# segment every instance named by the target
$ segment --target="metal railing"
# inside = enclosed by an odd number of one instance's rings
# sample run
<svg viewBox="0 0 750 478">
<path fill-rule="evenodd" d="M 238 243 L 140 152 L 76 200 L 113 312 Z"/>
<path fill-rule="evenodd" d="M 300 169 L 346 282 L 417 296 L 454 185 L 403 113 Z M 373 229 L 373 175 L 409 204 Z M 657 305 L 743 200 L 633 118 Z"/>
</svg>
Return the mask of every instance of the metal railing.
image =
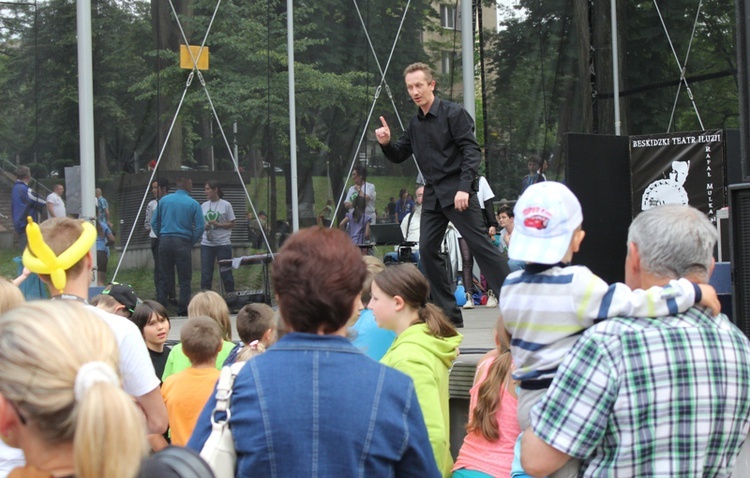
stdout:
<svg viewBox="0 0 750 478">
<path fill-rule="evenodd" d="M 11 174 L 15 178 L 16 170 L 19 166 L 4 158 L 0 158 L 0 171 L 4 171 Z M 53 191 L 48 188 L 36 180 L 37 179 L 32 178 L 33 185 L 32 189 L 38 192 L 41 190 L 45 192 L 44 197 L 53 192 Z"/>
</svg>

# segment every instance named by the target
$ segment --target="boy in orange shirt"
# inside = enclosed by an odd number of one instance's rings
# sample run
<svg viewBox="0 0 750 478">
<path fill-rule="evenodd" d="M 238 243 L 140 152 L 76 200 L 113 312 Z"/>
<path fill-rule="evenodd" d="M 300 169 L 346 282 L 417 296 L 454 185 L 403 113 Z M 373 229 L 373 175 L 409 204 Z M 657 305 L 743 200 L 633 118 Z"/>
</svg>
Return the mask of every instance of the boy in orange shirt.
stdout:
<svg viewBox="0 0 750 478">
<path fill-rule="evenodd" d="M 171 432 L 171 441 L 173 445 L 185 446 L 190 437 L 201 412 L 214 390 L 220 373 L 215 364 L 217 356 L 223 345 L 222 331 L 217 322 L 210 318 L 201 316 L 189 319 L 181 331 L 182 350 L 191 362 L 191 367 L 169 377 L 164 381 L 161 391 L 166 405 Z"/>
</svg>

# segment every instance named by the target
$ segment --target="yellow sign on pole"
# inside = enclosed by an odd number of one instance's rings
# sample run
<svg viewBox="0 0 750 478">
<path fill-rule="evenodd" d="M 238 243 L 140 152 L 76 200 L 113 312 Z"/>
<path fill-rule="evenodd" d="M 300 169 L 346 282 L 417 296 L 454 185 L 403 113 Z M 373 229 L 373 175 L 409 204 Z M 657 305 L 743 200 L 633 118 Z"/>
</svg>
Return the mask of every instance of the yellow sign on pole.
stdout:
<svg viewBox="0 0 750 478">
<path fill-rule="evenodd" d="M 201 47 L 190 45 L 190 54 L 188 51 L 188 47 L 185 45 L 180 45 L 180 68 L 193 70 L 193 58 L 197 58 L 197 66 L 199 70 L 209 70 L 209 47 L 205 45 L 201 53 Z M 193 57 L 191 59 L 191 52 Z"/>
</svg>

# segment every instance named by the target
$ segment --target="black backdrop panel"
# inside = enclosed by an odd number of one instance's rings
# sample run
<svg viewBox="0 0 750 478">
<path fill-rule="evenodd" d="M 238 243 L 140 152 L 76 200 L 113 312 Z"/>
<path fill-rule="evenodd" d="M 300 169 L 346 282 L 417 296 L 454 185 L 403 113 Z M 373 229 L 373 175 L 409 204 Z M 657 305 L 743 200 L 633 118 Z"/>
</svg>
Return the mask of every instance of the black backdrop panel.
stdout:
<svg viewBox="0 0 750 478">
<path fill-rule="evenodd" d="M 567 154 L 566 175 L 568 187 L 578 196 L 583 212 L 583 229 L 587 232 L 580 251 L 574 256 L 573 263 L 587 266 L 608 283 L 624 282 L 624 268 L 626 253 L 627 230 L 631 221 L 631 184 L 629 160 L 629 139 L 625 136 L 589 135 L 570 132 L 567 136 Z"/>
<path fill-rule="evenodd" d="M 724 159 L 724 130 L 712 130 L 710 131 L 678 132 L 673 133 L 630 137 L 630 150 L 631 178 L 633 194 L 633 216 L 644 210 L 664 204 L 689 204 L 707 214 L 714 223 L 716 211 L 726 205 Z"/>
<path fill-rule="evenodd" d="M 750 183 L 729 185 L 729 213 L 730 247 L 733 284 L 733 320 L 746 335 L 750 336 Z"/>
<path fill-rule="evenodd" d="M 725 158 L 726 184 L 729 185 L 743 183 L 745 182 L 742 170 L 741 140 L 740 131 L 736 129 L 727 129 L 725 132 Z"/>
</svg>

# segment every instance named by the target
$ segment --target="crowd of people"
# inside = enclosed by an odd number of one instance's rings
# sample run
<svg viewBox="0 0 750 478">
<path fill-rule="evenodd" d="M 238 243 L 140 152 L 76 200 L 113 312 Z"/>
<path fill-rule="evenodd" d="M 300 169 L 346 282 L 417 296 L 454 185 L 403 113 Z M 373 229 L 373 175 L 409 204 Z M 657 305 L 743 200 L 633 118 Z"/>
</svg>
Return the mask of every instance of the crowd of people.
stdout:
<svg viewBox="0 0 750 478">
<path fill-rule="evenodd" d="M 59 216 L 37 223 L 31 213 L 24 226 L 24 265 L 48 286 L 51 300 L 27 304 L 14 283 L 0 280 L 0 476 L 22 477 L 180 476 L 155 471 L 165 450 L 184 449 L 193 456 L 214 444 L 210 438 L 219 418 L 229 420 L 238 476 L 405 476 L 465 478 L 543 476 L 730 476 L 750 427 L 750 340 L 721 313 L 717 293 L 708 285 L 718 233 L 705 214 L 687 205 L 666 205 L 639 213 L 629 228 L 624 284 L 607 284 L 584 265 L 571 265 L 585 238 L 582 205 L 565 185 L 543 179 L 542 161 L 529 161 L 529 181 L 514 208 L 491 209 L 491 193 L 476 172 L 479 157 L 471 119 L 459 105 L 435 97 L 430 67 L 417 62 L 404 71 L 407 88 L 419 111 L 395 142 L 384 117 L 375 133 L 386 157 L 399 163 L 414 154 L 426 180 L 401 220 L 404 238 L 417 236 L 417 265 L 362 255 L 351 232 L 318 226 L 292 233 L 275 256 L 271 276 L 277 311 L 264 304 L 248 304 L 237 314 L 235 339 L 225 298 L 213 291 L 190 292 L 188 251 L 200 241 L 207 258 L 200 271 L 210 275 L 236 219 L 217 183 L 205 182 L 208 201 L 202 205 L 190 197 L 191 181 L 182 177 L 174 194 L 157 181 L 147 223 L 154 233 L 158 301 L 141 300 L 131 286 L 111 284 L 89 302 L 87 291 L 94 264 L 91 250 L 101 234 L 88 222 Z M 457 229 L 486 278 L 488 295 L 499 300 L 494 349 L 479 359 L 470 397 L 466 435 L 455 462 L 450 449 L 449 373 L 461 350 L 463 317 L 452 291 L 439 246 L 449 222 Z M 374 217 L 375 190 L 362 170 L 354 169 L 347 219 L 366 235 Z M 187 315 L 177 346 L 166 346 L 171 323 L 166 307 L 176 298 L 179 315 Z M 239 363 L 229 397 L 215 388 L 223 367 Z M 220 274 L 224 288 L 234 286 L 230 277 Z M 174 282 L 174 269 L 180 277 L 178 294 Z"/>
</svg>

